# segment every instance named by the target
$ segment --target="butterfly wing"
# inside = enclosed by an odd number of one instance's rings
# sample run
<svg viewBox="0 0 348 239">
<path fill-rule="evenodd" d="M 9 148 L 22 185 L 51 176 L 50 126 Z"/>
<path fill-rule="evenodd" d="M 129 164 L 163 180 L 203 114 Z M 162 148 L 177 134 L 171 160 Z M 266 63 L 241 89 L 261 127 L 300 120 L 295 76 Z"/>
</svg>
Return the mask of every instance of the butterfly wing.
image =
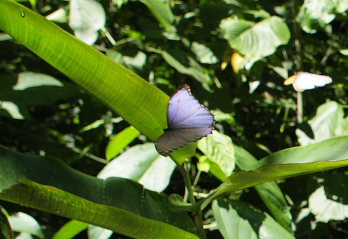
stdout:
<svg viewBox="0 0 348 239">
<path fill-rule="evenodd" d="M 304 72 L 300 72 L 296 74 L 296 78 L 294 83 L 293 85 L 296 91 L 301 92 L 305 90 L 317 88 L 315 87 L 321 87 L 332 82 L 332 78 L 328 76 L 315 74 Z"/>
<path fill-rule="evenodd" d="M 198 100 L 193 97 L 191 93 L 188 85 L 186 85 L 177 91 L 172 97 L 169 102 L 168 109 L 168 124 L 170 129 L 196 128 L 211 127 L 214 122 L 214 118 L 210 111 L 199 103 Z"/>
<path fill-rule="evenodd" d="M 156 143 L 156 148 L 159 153 L 164 156 L 168 156 L 170 153 L 179 148 L 183 147 L 188 144 L 206 136 L 211 133 L 212 133 L 212 127 L 206 127 L 202 128 L 192 128 L 188 129 L 170 130 L 166 130 L 164 134 L 160 136 Z"/>
</svg>

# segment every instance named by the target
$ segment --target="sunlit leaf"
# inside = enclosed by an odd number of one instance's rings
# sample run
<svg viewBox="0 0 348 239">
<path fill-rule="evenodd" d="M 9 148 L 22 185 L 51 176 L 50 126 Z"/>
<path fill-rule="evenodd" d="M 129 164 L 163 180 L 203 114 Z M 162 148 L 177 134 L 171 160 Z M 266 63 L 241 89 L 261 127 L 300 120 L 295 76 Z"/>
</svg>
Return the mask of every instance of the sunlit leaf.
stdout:
<svg viewBox="0 0 348 239">
<path fill-rule="evenodd" d="M 71 220 L 63 226 L 54 234 L 53 239 L 69 239 L 73 238 L 81 232 L 87 229 L 88 228 L 88 224 L 86 223 L 74 220 Z"/>
<path fill-rule="evenodd" d="M 192 50 L 195 54 L 200 62 L 206 64 L 214 64 L 218 62 L 218 60 L 217 58 L 211 50 L 206 46 L 197 42 L 193 42 L 192 45 Z"/>
<path fill-rule="evenodd" d="M 42 230 L 38 222 L 31 216 L 27 214 L 22 212 L 19 212 L 9 217 L 9 221 L 13 230 L 13 231 L 20 232 L 24 232 L 36 236 L 40 238 L 44 238 L 44 235 Z"/>
<path fill-rule="evenodd" d="M 70 3 L 69 21 L 69 25 L 74 31 L 75 36 L 80 39 L 86 43 L 91 45 L 96 41 L 98 36 L 98 32 L 105 24 L 105 18 L 106 20 L 105 12 L 102 6 L 98 1 L 92 0 L 71 0 Z"/>
<path fill-rule="evenodd" d="M 113 232 L 113 231 L 103 228 L 94 226 L 90 226 L 88 229 L 88 239 L 108 239 L 112 236 Z"/>
<path fill-rule="evenodd" d="M 346 188 L 348 187 L 347 182 L 348 176 L 345 174 L 333 174 L 331 175 L 325 175 L 317 179 L 319 187 L 310 195 L 308 202 L 308 206 L 310 210 L 315 216 L 316 220 L 323 222 L 327 222 L 331 220 L 343 220 L 348 218 L 348 203 L 346 199 L 348 197 Z"/>
<path fill-rule="evenodd" d="M 229 44 L 232 48 L 236 50 L 244 56 L 250 59 L 259 59 L 263 57 L 268 56 L 274 53 L 280 45 L 287 44 L 290 38 L 290 32 L 287 26 L 283 20 L 278 17 L 271 17 L 256 23 L 254 22 L 243 20 L 236 20 L 232 18 L 227 18 L 222 21 L 220 25 L 221 30 L 225 39 L 228 40 Z"/>
<path fill-rule="evenodd" d="M 344 118 L 344 114 L 342 106 L 336 102 L 330 101 L 318 107 L 316 114 L 313 118 L 308 121 L 309 127 L 311 128 L 307 130 L 303 129 L 297 129 L 296 132 L 299 141 L 301 145 L 306 145 L 325 140 L 337 136 L 348 135 L 348 118 Z"/>
<path fill-rule="evenodd" d="M 108 144 L 106 150 L 106 159 L 109 160 L 113 159 L 115 157 L 123 150 L 138 136 L 139 136 L 140 132 L 130 125 L 129 127 L 125 129 L 113 137 Z"/>
<path fill-rule="evenodd" d="M 348 8 L 348 1 L 344 0 L 343 1 L 337 0 L 315 0 L 317 1 L 309 0 L 305 0 L 298 15 L 296 19 L 301 25 L 302 29 L 308 33 L 314 33 L 320 28 L 324 28 L 328 24 L 335 19 L 337 13 L 344 13 Z"/>
<path fill-rule="evenodd" d="M 225 239 L 243 239 L 247 238 L 270 239 L 278 239 L 281 234 L 281 238 L 295 238 L 291 234 L 282 227 L 270 216 L 266 213 L 240 201 L 236 201 L 227 199 L 220 199 L 213 202 L 213 210 L 214 216 L 218 224 L 220 230 Z"/>
<path fill-rule="evenodd" d="M 130 148 L 122 154 L 105 166 L 98 176 L 99 178 L 118 177 L 126 178 L 141 183 L 147 189 L 159 192 L 163 191 L 169 183 L 170 178 L 173 171 L 175 167 L 175 163 L 168 157 L 164 157 L 158 154 L 153 143 L 147 144 L 134 146 Z"/>
<path fill-rule="evenodd" d="M 227 177 L 230 176 L 235 166 L 235 160 L 234 147 L 230 137 L 227 136 L 216 131 L 213 131 L 213 134 L 209 135 L 198 142 L 198 147 L 206 156 L 205 162 L 200 162 L 209 165 L 209 171 L 215 176 L 222 181 Z"/>
<path fill-rule="evenodd" d="M 62 82 L 61 82 L 53 77 L 45 74 L 30 72 L 23 72 L 19 74 L 18 75 L 18 79 L 16 85 L 12 88 L 15 90 L 25 90 L 29 88 L 43 86 L 52 86 L 61 87 L 63 86 Z"/>
</svg>

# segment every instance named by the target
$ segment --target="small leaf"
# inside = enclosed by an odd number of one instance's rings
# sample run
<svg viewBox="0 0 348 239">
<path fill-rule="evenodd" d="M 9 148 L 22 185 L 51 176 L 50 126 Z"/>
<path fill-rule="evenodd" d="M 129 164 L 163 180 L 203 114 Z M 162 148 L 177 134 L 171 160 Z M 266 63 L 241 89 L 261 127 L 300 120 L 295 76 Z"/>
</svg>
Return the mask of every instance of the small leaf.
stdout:
<svg viewBox="0 0 348 239">
<path fill-rule="evenodd" d="M 88 239 L 108 239 L 112 236 L 113 232 L 113 231 L 100 227 L 94 226 L 89 226 L 88 229 Z"/>
<path fill-rule="evenodd" d="M 0 205 L 0 238 L 3 239 L 14 239 L 14 235 L 13 233 L 7 217 L 5 214 L 4 210 L 3 210 Z"/>
<path fill-rule="evenodd" d="M 15 90 L 25 90 L 29 88 L 35 87 L 46 86 L 54 86 L 61 87 L 63 86 L 62 82 L 61 82 L 53 77 L 45 74 L 40 73 L 28 72 L 23 72 L 18 75 L 18 79 L 16 85 L 12 88 Z"/>
<path fill-rule="evenodd" d="M 71 220 L 63 226 L 54 234 L 53 239 L 71 239 L 73 238 L 81 232 L 87 229 L 89 224 L 75 220 Z"/>
<path fill-rule="evenodd" d="M 174 33 L 176 30 L 173 24 L 174 16 L 171 10 L 167 1 L 159 0 L 140 0 L 142 3 L 146 5 L 157 19 L 163 26 L 166 30 L 168 32 Z"/>
<path fill-rule="evenodd" d="M 266 213 L 251 206 L 251 205 L 238 201 L 227 199 L 222 199 L 214 201 L 213 206 L 213 213 L 222 234 L 225 239 L 243 239 L 247 238 L 270 239 L 278 239 L 281 234 L 281 238 L 286 238 L 293 239 L 294 237 L 287 231 L 282 227 L 270 216 Z"/>
<path fill-rule="evenodd" d="M 160 50 L 156 50 L 156 52 L 159 52 L 162 56 L 166 62 L 178 71 L 183 74 L 189 75 L 191 76 L 204 85 L 208 85 L 210 81 L 210 77 L 206 74 L 205 73 L 205 69 L 201 66 L 194 59 L 183 52 L 178 50 L 164 51 Z"/>
<path fill-rule="evenodd" d="M 198 147 L 206 156 L 205 165 L 209 162 L 210 166 L 209 171 L 215 176 L 222 181 L 227 177 L 230 176 L 235 166 L 235 162 L 234 147 L 230 137 L 227 136 L 216 131 L 213 131 L 213 134 L 209 135 L 198 142 Z"/>
<path fill-rule="evenodd" d="M 38 222 L 31 216 L 27 214 L 22 212 L 19 212 L 9 217 L 9 221 L 11 225 L 13 230 L 17 232 L 24 232 L 36 236 L 40 238 L 44 238 L 44 236 L 41 228 Z"/>
<path fill-rule="evenodd" d="M 132 126 L 129 126 L 129 127 L 125 129 L 112 138 L 108 144 L 106 150 L 106 160 L 110 160 L 114 158 L 138 136 L 139 136 L 140 132 Z"/>
<path fill-rule="evenodd" d="M 70 28 L 74 30 L 75 36 L 86 43 L 90 45 L 94 43 L 97 39 L 99 30 L 104 27 L 106 18 L 104 9 L 100 3 L 94 0 L 71 0 L 70 5 L 69 24 Z"/>
<path fill-rule="evenodd" d="M 218 60 L 217 58 L 211 50 L 206 46 L 197 42 L 193 42 L 192 45 L 192 50 L 195 54 L 200 62 L 204 64 L 214 64 L 218 62 Z"/>
</svg>

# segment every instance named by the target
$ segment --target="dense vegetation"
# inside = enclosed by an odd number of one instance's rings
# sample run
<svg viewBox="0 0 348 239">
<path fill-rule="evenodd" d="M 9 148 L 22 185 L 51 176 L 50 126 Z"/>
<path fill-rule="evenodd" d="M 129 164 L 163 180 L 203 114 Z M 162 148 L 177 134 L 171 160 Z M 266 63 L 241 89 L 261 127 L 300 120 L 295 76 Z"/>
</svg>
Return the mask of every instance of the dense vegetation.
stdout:
<svg viewBox="0 0 348 239">
<path fill-rule="evenodd" d="M 348 165 L 348 121 L 345 110 L 348 100 L 346 93 L 348 47 L 346 42 L 348 1 L 317 0 L 265 1 L 204 0 L 200 1 L 130 0 L 38 0 L 20 1 L 0 0 L 0 7 L 0 206 L 0 238 L 12 238 L 7 220 L 17 235 L 39 238 L 281 238 L 330 238 L 347 238 L 348 215 L 347 174 L 344 166 Z M 169 98 L 183 83 L 190 85 L 193 95 L 215 114 L 215 132 L 197 143 L 178 150 L 170 157 L 162 157 L 155 150 L 154 143 L 167 126 L 166 110 Z M 333 83 L 297 93 L 291 85 L 284 85 L 284 81 L 297 72 L 307 72 L 331 76 Z M 71 37 L 66 32 L 76 36 L 81 42 Z"/>
</svg>

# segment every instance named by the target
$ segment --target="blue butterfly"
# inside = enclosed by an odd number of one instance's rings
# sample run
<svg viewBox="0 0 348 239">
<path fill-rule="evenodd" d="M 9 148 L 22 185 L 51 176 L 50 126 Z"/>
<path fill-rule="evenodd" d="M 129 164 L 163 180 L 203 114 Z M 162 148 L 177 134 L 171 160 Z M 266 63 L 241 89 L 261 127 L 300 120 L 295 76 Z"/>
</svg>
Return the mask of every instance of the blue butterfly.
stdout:
<svg viewBox="0 0 348 239">
<path fill-rule="evenodd" d="M 169 101 L 167 114 L 168 120 L 168 129 L 165 129 L 164 134 L 157 139 L 156 148 L 159 153 L 164 156 L 167 156 L 175 150 L 200 139 L 212 133 L 214 121 L 214 117 L 212 113 L 198 102 L 199 101 L 192 96 L 189 85 L 185 85 L 176 92 Z"/>
</svg>

